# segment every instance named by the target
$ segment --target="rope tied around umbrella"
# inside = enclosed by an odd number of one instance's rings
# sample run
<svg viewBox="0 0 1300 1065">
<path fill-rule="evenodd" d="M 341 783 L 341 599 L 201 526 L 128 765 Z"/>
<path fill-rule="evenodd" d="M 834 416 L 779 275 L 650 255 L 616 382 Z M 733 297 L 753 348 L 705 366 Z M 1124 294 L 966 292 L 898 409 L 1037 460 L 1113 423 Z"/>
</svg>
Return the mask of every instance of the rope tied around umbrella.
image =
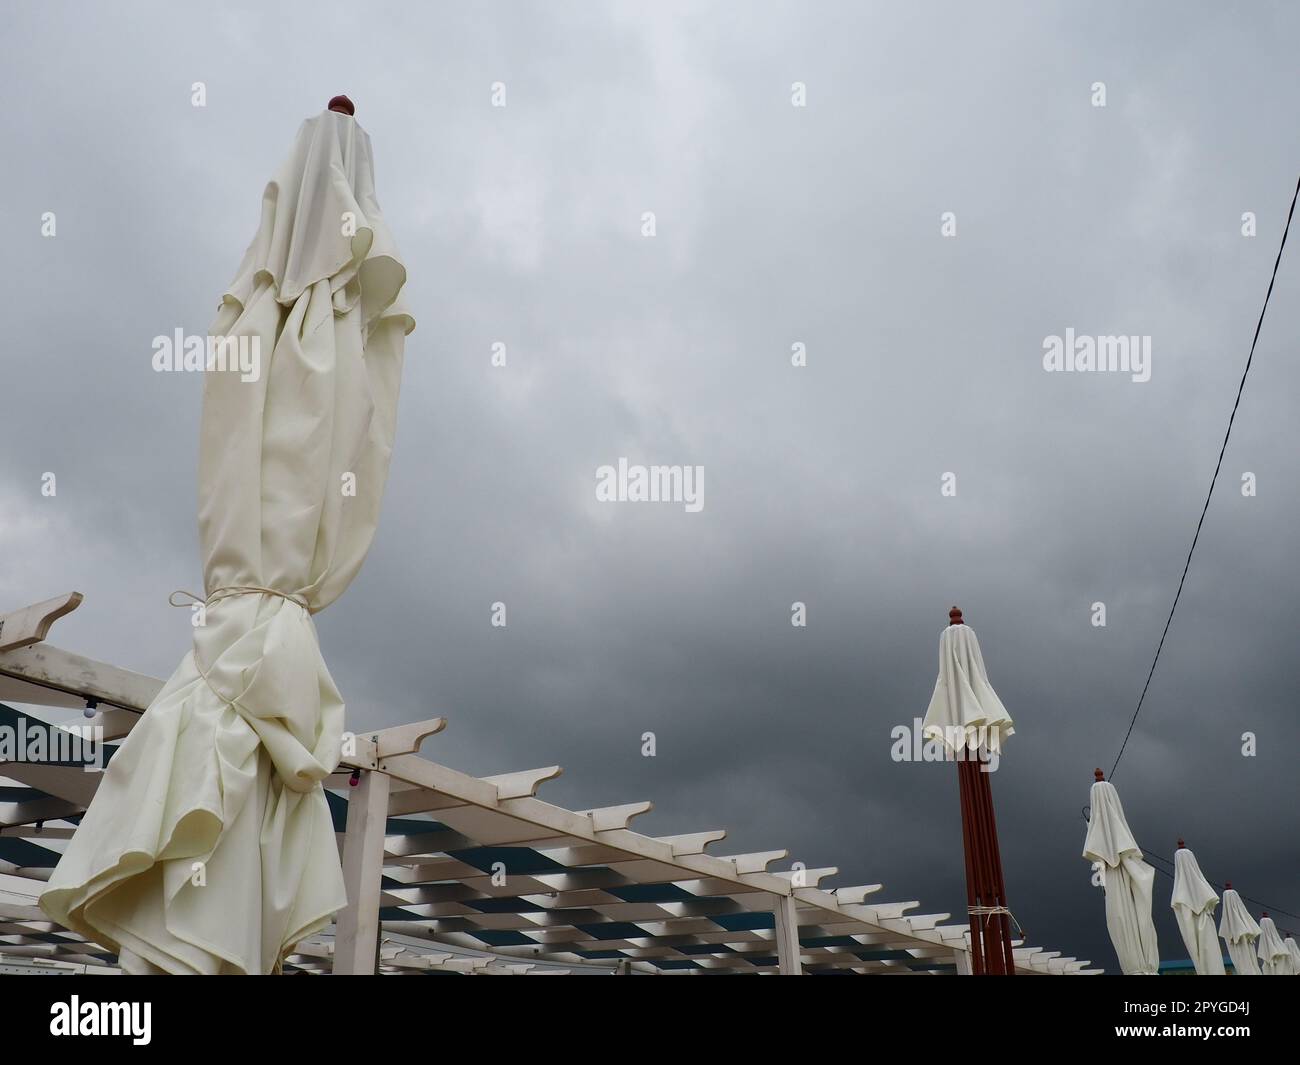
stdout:
<svg viewBox="0 0 1300 1065">
<path fill-rule="evenodd" d="M 179 595 L 187 597 L 194 604 L 206 606 L 221 599 L 242 595 L 257 594 L 271 595 L 285 599 L 298 605 L 312 615 L 318 611 L 311 607 L 303 596 L 293 593 L 286 593 L 275 589 L 259 586 L 227 586 L 212 592 L 205 600 L 186 590 L 174 590 L 169 597 L 169 605 L 176 607 L 185 607 L 188 603 L 175 601 L 175 596 Z"/>
<path fill-rule="evenodd" d="M 241 595 L 260 594 L 278 597 L 294 603 L 299 606 L 309 615 L 316 613 L 302 596 L 260 586 L 228 586 L 215 590 L 205 600 L 186 590 L 174 590 L 169 597 L 169 605 L 176 607 L 184 607 L 190 604 L 174 600 L 177 595 L 188 597 L 192 604 L 206 606 L 212 602 Z M 213 683 L 200 661 L 196 650 L 191 650 L 195 670 L 221 702 L 233 707 L 240 706 L 238 699 L 227 697 Z"/>
</svg>

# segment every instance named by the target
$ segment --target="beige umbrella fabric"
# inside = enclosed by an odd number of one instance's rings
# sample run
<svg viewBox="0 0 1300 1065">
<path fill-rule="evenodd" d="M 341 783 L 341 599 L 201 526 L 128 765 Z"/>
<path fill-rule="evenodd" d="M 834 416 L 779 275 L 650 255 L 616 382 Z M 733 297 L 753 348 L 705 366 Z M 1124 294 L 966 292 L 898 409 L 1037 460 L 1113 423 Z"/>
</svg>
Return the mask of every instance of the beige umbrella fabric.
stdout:
<svg viewBox="0 0 1300 1065">
<path fill-rule="evenodd" d="M 264 193 L 260 226 L 210 332 L 258 346 L 261 370 L 254 381 L 210 365 L 205 375 L 199 480 L 199 523 L 207 604 L 186 657 L 107 767 L 100 789 L 39 901 L 50 918 L 118 951 L 126 972 L 271 973 L 294 943 L 326 925 L 346 902 L 333 824 L 321 784 L 339 762 L 345 707 L 321 656 L 312 616 L 340 597 L 362 565 L 376 528 L 392 448 L 405 338 L 415 323 L 398 298 L 407 275 L 375 198 L 370 138 L 350 115 L 328 110 L 304 122 L 286 159 Z"/>
<path fill-rule="evenodd" d="M 1106 923 L 1122 972 L 1126 975 L 1156 975 L 1159 968 L 1159 952 L 1151 914 L 1154 871 L 1145 861 L 1126 821 L 1117 791 L 1108 781 L 1097 780 L 1090 791 L 1090 814 L 1083 857 L 1101 866 L 1105 896 Z"/>
<path fill-rule="evenodd" d="M 982 747 L 987 751 L 1000 752 L 1005 739 L 1014 734 L 1013 721 L 989 681 L 976 635 L 968 624 L 954 624 L 944 629 L 940 636 L 939 675 L 923 723 L 923 736 L 927 739 L 938 739 L 954 752 Z"/>
<path fill-rule="evenodd" d="M 1261 975 L 1255 952 L 1255 942 L 1261 934 L 1261 927 L 1250 915 L 1237 891 L 1228 886 L 1223 893 L 1219 935 L 1225 942 L 1236 975 Z"/>
<path fill-rule="evenodd" d="M 1260 934 L 1257 945 L 1257 949 L 1263 975 L 1293 975 L 1291 956 L 1271 917 L 1264 915 L 1259 922 Z"/>
<path fill-rule="evenodd" d="M 1192 851 L 1180 845 L 1175 852 L 1174 884 L 1171 904 L 1185 945 L 1198 975 L 1225 975 L 1225 969 L 1214 923 L 1214 912 L 1220 900 L 1203 875 Z"/>
<path fill-rule="evenodd" d="M 1292 937 L 1289 936 L 1285 938 L 1284 943 L 1292 962 L 1292 975 L 1300 975 L 1300 947 Z"/>
</svg>

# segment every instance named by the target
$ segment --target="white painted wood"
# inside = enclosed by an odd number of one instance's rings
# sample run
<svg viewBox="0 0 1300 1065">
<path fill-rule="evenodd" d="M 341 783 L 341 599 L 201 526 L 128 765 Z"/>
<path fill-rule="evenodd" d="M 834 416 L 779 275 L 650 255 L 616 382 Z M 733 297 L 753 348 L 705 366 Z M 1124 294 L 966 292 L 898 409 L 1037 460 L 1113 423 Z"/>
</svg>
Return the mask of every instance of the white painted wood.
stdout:
<svg viewBox="0 0 1300 1065">
<path fill-rule="evenodd" d="M 496 787 L 498 800 L 503 800 L 534 796 L 542 783 L 559 777 L 563 771 L 561 767 L 559 765 L 480 778 Z"/>
<path fill-rule="evenodd" d="M 0 652 L 0 674 L 30 685 L 32 697 L 14 700 L 41 705 L 51 694 L 62 694 L 62 700 L 47 705 L 67 705 L 67 696 L 76 696 L 73 705 L 83 705 L 87 697 L 125 709 L 144 712 L 164 685 L 161 680 L 76 655 L 45 643 L 39 643 L 14 650 Z M 40 689 L 47 689 L 44 698 Z"/>
<path fill-rule="evenodd" d="M 881 891 L 884 885 L 878 884 L 873 885 L 845 886 L 834 889 L 833 893 L 840 905 L 851 905 L 862 904 L 867 896 Z"/>
<path fill-rule="evenodd" d="M 57 798 L 45 798 L 21 802 L 0 802 L 0 825 L 9 826 L 31 825 L 40 822 L 56 820 L 81 813 L 84 809 L 81 805 Z"/>
<path fill-rule="evenodd" d="M 88 806 L 103 775 L 97 772 L 87 772 L 79 768 L 60 767 L 44 763 L 21 763 L 3 763 L 3 771 L 6 776 L 23 784 L 77 805 L 82 809 Z"/>
<path fill-rule="evenodd" d="M 43 911 L 37 906 L 31 906 L 15 903 L 0 899 L 0 920 L 29 922 L 30 921 L 49 923 Z M 1 952 L 7 952 L 9 948 L 5 946 Z"/>
<path fill-rule="evenodd" d="M 71 828 L 53 827 L 46 825 L 39 828 L 29 824 L 21 824 L 7 827 L 0 827 L 0 836 L 30 839 L 38 843 L 42 840 L 51 839 L 71 839 L 75 830 Z"/>
<path fill-rule="evenodd" d="M 491 783 L 428 761 L 416 755 L 402 755 L 384 760 L 382 769 L 385 774 L 394 778 L 455 797 L 462 801 L 485 807 L 497 806 L 497 789 Z"/>
<path fill-rule="evenodd" d="M 446 720 L 441 716 L 381 730 L 371 735 L 377 746 L 377 756 L 381 759 L 397 755 L 418 753 L 424 739 L 440 732 L 446 727 Z"/>
<path fill-rule="evenodd" d="M 595 832 L 617 829 L 627 829 L 633 818 L 653 810 L 654 806 L 653 801 L 640 802 L 592 809 L 578 812 L 590 818 Z"/>
<path fill-rule="evenodd" d="M 350 769 L 377 770 L 379 766 L 378 746 L 374 735 L 362 735 L 345 733 L 343 746 L 339 766 Z"/>
<path fill-rule="evenodd" d="M 86 701 L 83 697 L 40 684 L 30 682 L 11 675 L 0 673 L 0 702 L 8 704 L 22 703 L 68 709 L 84 709 Z M 7 653 L 0 653 L 1 658 Z"/>
<path fill-rule="evenodd" d="M 379 923 L 379 912 L 384 845 L 388 805 L 389 777 L 380 771 L 364 772 L 349 799 L 343 863 L 348 905 L 338 916 L 333 968 L 335 974 L 374 973 Z"/>
<path fill-rule="evenodd" d="M 44 640 L 54 621 L 76 609 L 84 599 L 80 593 L 71 592 L 0 616 L 0 652 L 21 648 Z"/>
<path fill-rule="evenodd" d="M 936 928 L 940 922 L 947 920 L 953 915 L 949 913 L 940 913 L 937 914 L 909 915 L 906 919 L 909 926 L 913 931 L 932 930 Z"/>
<path fill-rule="evenodd" d="M 775 898 L 775 936 L 778 959 L 778 970 L 781 975 L 803 975 L 798 934 L 798 922 L 796 902 L 792 896 L 778 894 Z"/>
<path fill-rule="evenodd" d="M 727 834 L 726 830 L 712 830 L 701 832 L 669 836 L 656 837 L 661 841 L 669 844 L 675 857 L 687 855 L 703 854 L 709 845 L 725 838 Z"/>
<path fill-rule="evenodd" d="M 817 887 L 820 881 L 838 873 L 838 867 L 825 867 L 817 869 L 792 870 L 778 871 L 774 875 L 794 885 L 796 874 L 799 878 L 798 887 Z"/>
<path fill-rule="evenodd" d="M 765 872 L 768 865 L 775 861 L 781 861 L 788 857 L 790 851 L 782 849 L 726 856 L 722 859 L 732 862 L 738 874 L 755 873 Z"/>
<path fill-rule="evenodd" d="M 906 910 L 918 908 L 919 902 L 913 901 L 894 903 L 875 903 L 863 905 L 863 909 L 871 912 L 873 921 L 878 922 L 902 920 Z"/>
</svg>

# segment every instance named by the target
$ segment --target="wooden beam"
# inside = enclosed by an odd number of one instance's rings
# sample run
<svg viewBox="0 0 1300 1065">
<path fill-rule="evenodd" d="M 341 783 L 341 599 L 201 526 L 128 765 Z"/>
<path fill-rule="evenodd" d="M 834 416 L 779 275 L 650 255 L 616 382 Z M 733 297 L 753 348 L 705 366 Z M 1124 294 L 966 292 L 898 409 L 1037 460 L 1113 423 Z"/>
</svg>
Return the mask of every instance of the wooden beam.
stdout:
<svg viewBox="0 0 1300 1065">
<path fill-rule="evenodd" d="M 12 650 L 0 652 L 0 674 L 26 683 L 32 690 L 32 695 L 19 701 L 42 704 L 41 688 L 62 694 L 63 698 L 52 705 L 67 705 L 69 695 L 80 701 L 90 698 L 125 709 L 143 713 L 164 686 L 161 680 L 79 656 L 44 643 L 38 643 Z"/>
<path fill-rule="evenodd" d="M 777 871 L 774 875 L 793 883 L 797 875 L 800 881 L 798 888 L 817 888 L 820 881 L 838 873 L 838 867 L 822 867 L 824 868 Z"/>
<path fill-rule="evenodd" d="M 576 811 L 587 816 L 591 819 L 594 830 L 598 832 L 617 829 L 627 829 L 632 818 L 648 812 L 653 809 L 653 803 L 648 801 Z"/>
<path fill-rule="evenodd" d="M 417 753 L 424 739 L 442 731 L 446 726 L 446 720 L 440 716 L 377 731 L 370 735 L 376 745 L 376 756 L 381 759 L 397 755 Z"/>
<path fill-rule="evenodd" d="M 734 865 L 738 874 L 755 873 L 764 873 L 771 862 L 785 859 L 790 854 L 788 850 L 783 849 L 726 856 L 723 856 L 723 860 L 731 861 Z"/>
<path fill-rule="evenodd" d="M 369 771 L 364 773 L 349 799 L 343 859 L 343 870 L 348 902 L 337 918 L 337 932 L 332 971 L 336 974 L 371 974 L 375 973 L 379 923 L 379 907 L 390 777 L 383 772 Z"/>
<path fill-rule="evenodd" d="M 54 621 L 76 609 L 83 600 L 82 594 L 74 591 L 0 616 L 0 652 L 21 648 L 43 641 Z"/>
<path fill-rule="evenodd" d="M 542 783 L 559 777 L 563 771 L 559 765 L 527 770 L 480 778 L 495 786 L 498 799 L 502 800 L 534 796 Z"/>
<path fill-rule="evenodd" d="M 725 838 L 727 834 L 726 830 L 721 829 L 701 832 L 657 837 L 661 842 L 667 843 L 671 846 L 674 857 L 686 855 L 703 854 L 709 845 Z"/>
<path fill-rule="evenodd" d="M 9 827 L 35 824 L 49 820 L 57 820 L 83 812 L 83 806 L 55 797 L 50 797 L 19 802 L 0 802 L 0 826 Z"/>
</svg>

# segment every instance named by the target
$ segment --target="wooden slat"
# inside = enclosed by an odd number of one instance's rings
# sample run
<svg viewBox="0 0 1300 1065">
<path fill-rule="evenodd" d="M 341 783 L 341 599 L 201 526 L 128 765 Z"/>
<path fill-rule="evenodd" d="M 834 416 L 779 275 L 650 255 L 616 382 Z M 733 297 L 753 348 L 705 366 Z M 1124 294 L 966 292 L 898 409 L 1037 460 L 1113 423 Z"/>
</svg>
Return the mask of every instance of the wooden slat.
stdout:
<svg viewBox="0 0 1300 1065">
<path fill-rule="evenodd" d="M 78 607 L 83 600 L 81 594 L 74 591 L 0 616 L 0 652 L 21 648 L 44 640 L 53 622 Z"/>
</svg>

